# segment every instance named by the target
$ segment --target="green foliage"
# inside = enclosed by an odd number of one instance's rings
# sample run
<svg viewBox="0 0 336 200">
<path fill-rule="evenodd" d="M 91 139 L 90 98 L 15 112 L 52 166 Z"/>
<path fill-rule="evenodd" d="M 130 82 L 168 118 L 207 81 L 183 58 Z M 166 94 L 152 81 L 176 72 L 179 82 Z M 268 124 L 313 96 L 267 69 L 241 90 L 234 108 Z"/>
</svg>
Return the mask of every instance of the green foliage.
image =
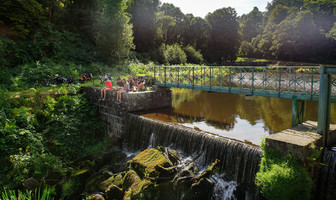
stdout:
<svg viewBox="0 0 336 200">
<path fill-rule="evenodd" d="M 193 47 L 189 45 L 188 46 L 183 48 L 183 49 L 187 56 L 187 62 L 190 63 L 197 64 L 201 64 L 203 61 L 204 60 L 202 55 L 200 51 L 198 51 Z"/>
<path fill-rule="evenodd" d="M 47 94 L 43 94 L 38 90 L 30 90 L 30 93 L 26 94 L 29 97 L 9 98 L 9 93 L 2 91 L 0 93 L 0 133 L 0 153 L 3 157 L 0 161 L 0 175 L 1 179 L 0 184 L 4 184 L 12 187 L 18 187 L 28 177 L 42 178 L 47 175 L 49 171 L 57 170 L 62 171 L 64 163 L 87 154 L 87 147 L 94 146 L 92 149 L 101 149 L 96 144 L 103 138 L 102 125 L 97 108 L 89 103 L 82 95 L 74 95 L 78 93 L 76 87 L 60 87 L 49 92 L 50 95 L 60 94 L 58 98 L 52 97 Z"/>
<path fill-rule="evenodd" d="M 62 186 L 62 199 L 63 199 L 70 196 L 75 192 L 76 188 L 78 185 L 79 184 L 77 179 L 73 178 L 71 178 L 67 180 Z"/>
<path fill-rule="evenodd" d="M 132 27 L 129 23 L 129 18 L 126 13 L 126 6 L 123 0 L 112 1 L 114 0 L 103 0 L 103 8 L 98 14 L 96 28 L 98 30 L 96 36 L 96 44 L 100 51 L 102 57 L 106 62 L 111 63 L 118 63 L 129 57 L 130 50 L 135 47 L 132 42 L 133 38 L 132 33 Z"/>
<path fill-rule="evenodd" d="M 11 24 L 11 31 L 13 31 L 16 37 L 25 38 L 33 31 L 40 26 L 44 21 L 44 11 L 41 5 L 38 1 L 34 0 L 27 0 L 23 1 L 17 0 L 3 0 L 0 4 L 0 24 Z"/>
<path fill-rule="evenodd" d="M 252 11 L 246 15 L 244 15 L 240 18 L 242 18 L 241 28 L 243 39 L 249 42 L 260 33 L 261 33 L 262 29 L 261 25 L 262 25 L 263 20 L 263 16 L 262 12 L 259 11 L 257 7 L 254 7 Z"/>
<path fill-rule="evenodd" d="M 240 40 L 239 25 L 237 21 L 237 15 L 236 10 L 230 7 L 226 8 L 219 9 L 213 12 L 214 13 L 209 13 L 206 17 L 207 22 L 211 25 L 210 33 L 210 37 L 208 41 L 208 46 L 207 51 L 205 54 L 206 59 L 211 62 L 215 62 L 234 61 L 236 60 L 240 44 Z"/>
<path fill-rule="evenodd" d="M 2 192 L 1 193 L 1 199 L 4 200 L 51 200 L 56 199 L 53 197 L 54 191 L 54 189 L 52 188 L 48 188 L 48 187 L 42 190 L 40 188 L 33 191 L 31 191 L 27 190 L 23 192 L 20 190 L 11 190 L 4 188 Z"/>
<path fill-rule="evenodd" d="M 137 52 L 145 52 L 150 50 L 154 48 L 154 42 L 153 37 L 154 39 L 156 34 L 155 21 L 155 14 L 157 10 L 159 2 L 158 0 L 145 0 L 141 1 L 131 0 L 127 1 L 128 11 L 131 16 L 131 23 L 133 24 L 134 42 Z"/>
<path fill-rule="evenodd" d="M 243 56 L 252 57 L 254 52 L 254 48 L 252 44 L 251 43 L 247 41 L 243 41 L 241 44 L 239 51 L 239 56 Z"/>
<path fill-rule="evenodd" d="M 164 44 L 160 47 L 159 52 L 161 58 L 161 62 L 167 64 L 185 64 L 187 61 L 187 57 L 186 53 L 182 50 L 181 46 L 177 44 L 170 45 L 166 45 Z"/>
<path fill-rule="evenodd" d="M 270 200 L 274 199 L 278 200 L 282 199 L 286 200 L 291 199 L 310 199 L 311 192 L 312 186 L 312 180 L 307 171 L 303 166 L 296 161 L 294 157 L 290 156 L 283 157 L 275 152 L 270 150 L 266 148 L 264 141 L 261 146 L 263 150 L 263 155 L 260 166 L 260 171 L 256 175 L 255 182 L 261 192 L 266 198 Z"/>
</svg>

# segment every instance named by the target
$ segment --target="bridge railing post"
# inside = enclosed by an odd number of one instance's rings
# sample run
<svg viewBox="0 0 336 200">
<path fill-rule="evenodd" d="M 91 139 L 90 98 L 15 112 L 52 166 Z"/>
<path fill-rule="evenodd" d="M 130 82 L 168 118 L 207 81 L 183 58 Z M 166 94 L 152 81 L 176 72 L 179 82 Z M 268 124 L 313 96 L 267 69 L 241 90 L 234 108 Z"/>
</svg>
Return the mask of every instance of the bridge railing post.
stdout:
<svg viewBox="0 0 336 200">
<path fill-rule="evenodd" d="M 195 67 L 192 67 L 192 85 L 193 83 L 192 87 L 194 90 L 194 83 L 195 71 L 194 73 Z"/>
<path fill-rule="evenodd" d="M 330 74 L 326 72 L 326 68 L 325 66 L 321 66 L 320 71 L 320 90 L 318 108 L 318 127 L 317 132 L 323 136 L 323 146 L 326 146 L 328 142 L 329 133 L 330 119 L 330 99 L 331 91 Z"/>
<path fill-rule="evenodd" d="M 177 70 L 178 70 L 177 75 L 177 84 L 179 88 L 180 81 L 180 77 L 179 73 L 180 69 L 179 71 L 180 67 L 178 67 Z"/>
<path fill-rule="evenodd" d="M 154 72 L 153 79 L 153 86 L 156 82 L 156 80 L 155 71 L 156 67 L 154 65 L 153 70 L 153 74 Z"/>
<path fill-rule="evenodd" d="M 165 65 L 164 67 L 164 84 L 166 87 L 166 71 L 167 67 Z"/>
</svg>

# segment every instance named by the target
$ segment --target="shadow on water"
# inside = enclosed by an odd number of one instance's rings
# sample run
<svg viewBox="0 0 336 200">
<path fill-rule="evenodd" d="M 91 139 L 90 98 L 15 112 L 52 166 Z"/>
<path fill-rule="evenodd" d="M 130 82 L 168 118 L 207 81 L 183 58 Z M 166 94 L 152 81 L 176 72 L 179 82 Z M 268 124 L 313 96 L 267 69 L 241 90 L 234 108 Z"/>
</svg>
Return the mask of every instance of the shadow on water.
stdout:
<svg viewBox="0 0 336 200">
<path fill-rule="evenodd" d="M 217 134 L 223 136 L 253 143 L 259 145 L 263 136 L 278 132 L 291 127 L 291 109 L 292 103 L 290 99 L 285 99 L 255 96 L 248 96 L 236 94 L 220 93 L 211 93 L 203 91 L 184 89 L 173 89 L 173 100 L 171 109 L 162 109 L 143 114 L 142 116 L 167 122 L 175 122 L 188 127 Z M 305 120 L 317 120 L 317 102 L 307 102 Z M 336 105 L 332 103 L 331 112 L 331 123 L 336 123 Z"/>
</svg>

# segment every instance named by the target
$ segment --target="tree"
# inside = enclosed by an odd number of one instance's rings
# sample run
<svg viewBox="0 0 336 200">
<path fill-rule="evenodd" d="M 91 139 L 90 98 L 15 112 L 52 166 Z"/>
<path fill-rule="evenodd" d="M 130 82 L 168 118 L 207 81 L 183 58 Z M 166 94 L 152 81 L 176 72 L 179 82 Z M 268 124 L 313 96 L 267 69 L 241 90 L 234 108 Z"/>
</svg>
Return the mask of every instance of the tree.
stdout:
<svg viewBox="0 0 336 200">
<path fill-rule="evenodd" d="M 235 61 L 236 59 L 240 44 L 240 40 L 239 25 L 237 21 L 237 14 L 234 8 L 229 7 L 225 8 L 219 9 L 211 13 L 206 16 L 206 21 L 211 25 L 210 33 L 208 41 L 208 50 L 205 55 L 206 59 L 211 62 L 221 63 L 225 61 Z"/>
<path fill-rule="evenodd" d="M 304 0 L 304 8 L 313 12 L 314 16 L 314 20 L 317 26 L 323 33 L 327 33 L 333 26 L 335 21 L 336 21 L 336 0 Z"/>
<path fill-rule="evenodd" d="M 249 14 L 245 15 L 242 16 L 242 21 L 241 25 L 242 35 L 243 39 L 249 42 L 260 33 L 261 33 L 262 29 L 261 27 L 263 20 L 263 16 L 262 12 L 259 11 L 257 7 L 254 7 L 254 8 Z"/>
<path fill-rule="evenodd" d="M 17 0 L 2 0 L 0 3 L 0 25 L 9 26 L 11 30 L 19 37 L 24 39 L 28 37 L 32 32 L 42 26 L 42 25 L 45 20 L 44 15 L 44 11 L 41 4 L 35 0 L 27 0 L 23 1 Z"/>
<path fill-rule="evenodd" d="M 125 11 L 126 7 L 124 0 L 104 0 L 103 5 L 100 10 L 97 17 L 96 31 L 97 29 L 96 38 L 96 44 L 99 49 L 104 60 L 110 63 L 117 63 L 128 57 L 130 49 L 134 48 L 132 41 L 133 40 L 132 33 L 132 27 L 129 23 L 130 20 Z"/>
<path fill-rule="evenodd" d="M 133 25 L 134 39 L 134 43 L 136 47 L 136 51 L 141 52 L 146 52 L 154 48 L 154 42 L 153 38 L 155 38 L 156 31 L 155 24 L 155 14 L 157 11 L 159 3 L 159 0 L 131 0 L 127 1 L 128 11 L 131 16 L 131 22 Z"/>
<path fill-rule="evenodd" d="M 160 7 L 159 11 L 161 16 L 160 17 L 157 22 L 157 25 L 161 25 L 160 30 L 164 30 L 164 34 L 166 34 L 164 43 L 169 44 L 181 43 L 183 40 L 183 35 L 185 31 L 189 25 L 189 21 L 188 21 L 186 16 L 181 12 L 180 8 L 176 7 L 172 4 L 165 3 Z M 166 22 L 164 23 L 161 22 Z"/>
<path fill-rule="evenodd" d="M 192 41 L 191 39 L 190 44 L 194 46 L 197 49 L 199 49 L 205 52 L 207 47 L 207 40 L 209 37 L 210 29 L 210 25 L 205 19 L 198 17 L 196 17 L 192 19 L 190 23 L 190 27 L 189 31 L 193 36 Z"/>
<path fill-rule="evenodd" d="M 267 8 L 269 14 L 271 14 L 271 13 L 276 7 L 280 5 L 288 7 L 293 7 L 300 8 L 304 6 L 304 1 L 306 0 L 272 0 L 272 2 L 270 3 L 268 3 Z"/>
</svg>

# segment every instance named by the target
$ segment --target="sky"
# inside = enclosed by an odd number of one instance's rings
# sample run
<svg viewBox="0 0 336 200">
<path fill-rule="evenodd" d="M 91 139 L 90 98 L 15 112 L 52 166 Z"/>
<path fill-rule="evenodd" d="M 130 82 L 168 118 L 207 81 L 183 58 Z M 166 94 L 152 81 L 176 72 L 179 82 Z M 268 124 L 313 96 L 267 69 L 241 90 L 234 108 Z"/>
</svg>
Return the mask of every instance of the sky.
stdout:
<svg viewBox="0 0 336 200">
<path fill-rule="evenodd" d="M 190 13 L 196 16 L 204 18 L 208 13 L 224 7 L 231 7 L 235 8 L 238 15 L 239 16 L 249 13 L 255 6 L 261 11 L 265 11 L 266 5 L 267 7 L 267 2 L 271 2 L 271 0 L 161 0 L 162 3 L 172 3 L 174 6 L 179 7 L 184 14 L 188 14 Z"/>
</svg>

